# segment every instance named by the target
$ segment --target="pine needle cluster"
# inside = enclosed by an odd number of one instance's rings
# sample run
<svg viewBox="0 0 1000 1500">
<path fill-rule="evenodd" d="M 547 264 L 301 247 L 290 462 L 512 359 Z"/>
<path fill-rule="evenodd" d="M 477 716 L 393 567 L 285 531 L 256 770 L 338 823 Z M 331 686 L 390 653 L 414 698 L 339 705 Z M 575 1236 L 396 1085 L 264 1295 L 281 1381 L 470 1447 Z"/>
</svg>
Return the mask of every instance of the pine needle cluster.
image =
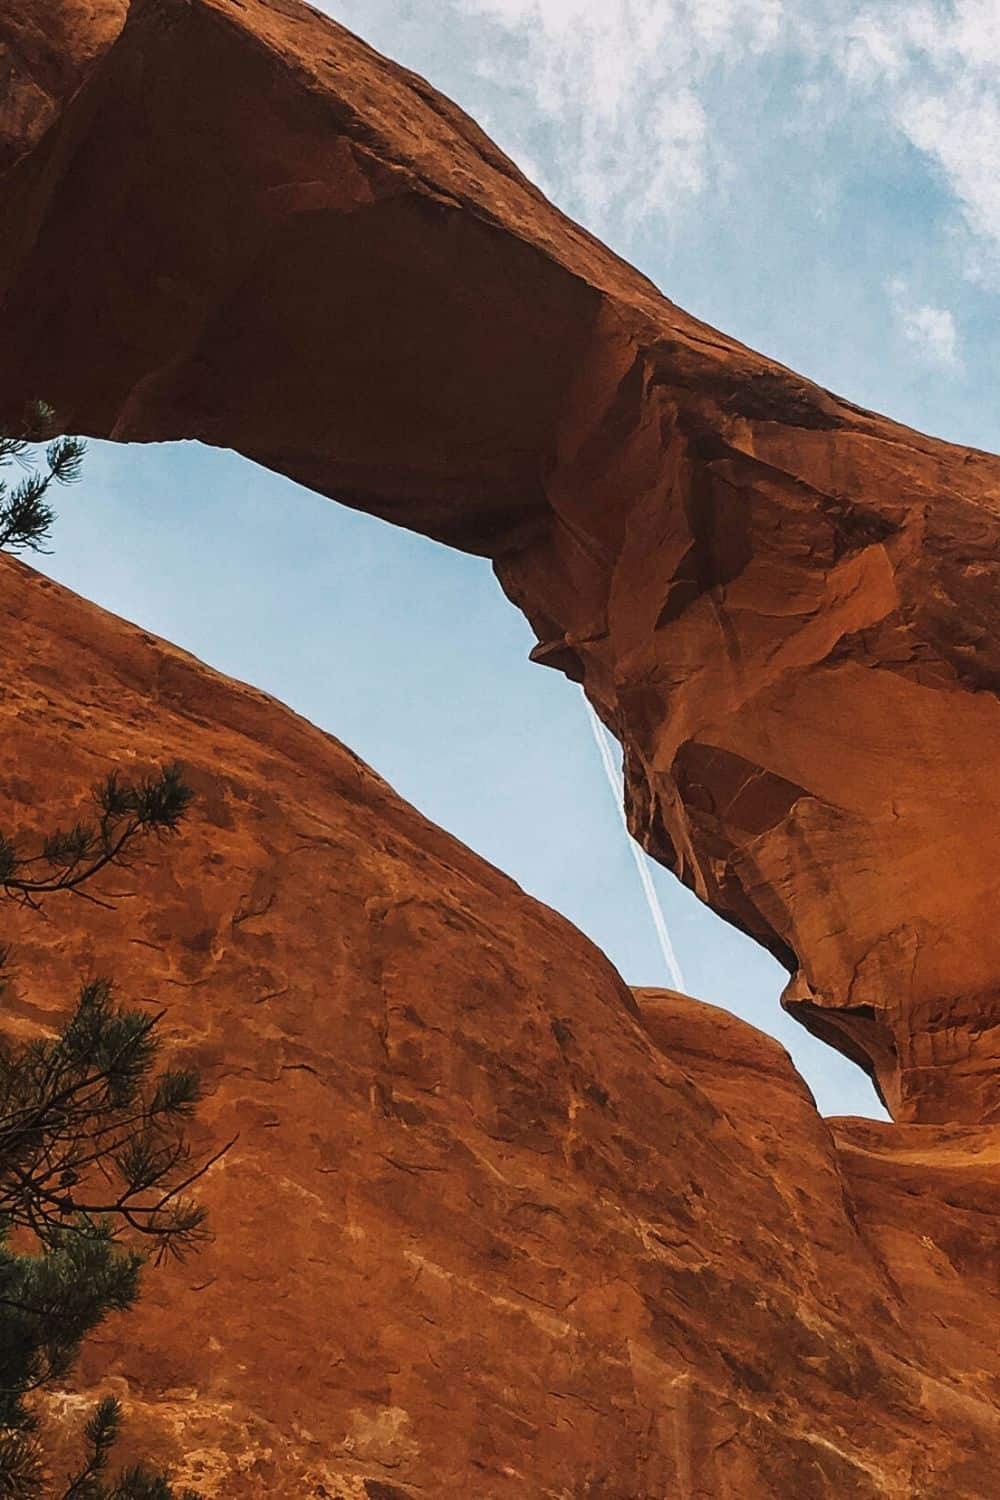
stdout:
<svg viewBox="0 0 1000 1500">
<path fill-rule="evenodd" d="M 194 1167 L 184 1132 L 201 1096 L 198 1075 L 187 1069 L 154 1070 L 160 1043 L 156 1031 L 160 1017 L 118 1007 L 106 980 L 83 985 L 75 1011 L 56 1038 L 0 1047 L 0 1496 L 28 1500 L 46 1493 L 43 1453 L 29 1396 L 71 1372 L 82 1341 L 110 1312 L 130 1309 L 139 1293 L 141 1269 L 149 1257 L 184 1256 L 206 1238 L 205 1212 L 188 1191 L 222 1152 Z M 121 1417 L 117 1402 L 106 1400 L 96 1408 L 85 1431 L 87 1459 L 63 1492 L 64 1500 L 172 1500 L 167 1477 L 143 1466 L 121 1472 L 109 1489 L 102 1478 Z"/>
<path fill-rule="evenodd" d="M 56 424 L 53 410 L 43 402 L 35 402 L 28 407 L 20 429 L 12 433 L 0 433 L 0 468 L 15 462 L 25 471 L 23 477 L 12 486 L 0 479 L 0 550 L 46 552 L 55 515 L 48 498 L 52 485 L 69 485 L 80 478 L 86 443 L 77 437 L 63 436 L 52 438 L 45 450 L 44 468 L 35 468 L 30 449 L 52 437 Z"/>
<path fill-rule="evenodd" d="M 109 866 L 128 867 L 130 853 L 142 835 L 166 836 L 175 833 L 194 796 L 175 763 L 146 778 L 131 782 L 114 770 L 92 788 L 93 816 L 66 829 L 57 829 L 44 836 L 29 853 L 22 842 L 0 831 L 0 892 L 35 906 L 44 895 L 64 890 L 98 899 L 81 888 Z"/>
</svg>

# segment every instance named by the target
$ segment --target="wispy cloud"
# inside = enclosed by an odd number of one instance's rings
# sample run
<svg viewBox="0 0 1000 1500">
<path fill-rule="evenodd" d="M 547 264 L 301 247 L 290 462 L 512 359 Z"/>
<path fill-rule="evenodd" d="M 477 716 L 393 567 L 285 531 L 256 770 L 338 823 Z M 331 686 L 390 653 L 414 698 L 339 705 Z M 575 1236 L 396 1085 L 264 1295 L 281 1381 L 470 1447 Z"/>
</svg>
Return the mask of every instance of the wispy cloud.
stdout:
<svg viewBox="0 0 1000 1500">
<path fill-rule="evenodd" d="M 1000 287 L 1000 0 L 436 0 L 317 0 L 391 53 L 423 69 L 460 99 L 556 202 L 628 253 L 636 230 L 652 228 L 664 236 L 707 194 L 734 195 L 733 123 L 719 118 L 720 101 L 755 100 L 745 126 L 768 140 L 783 130 L 828 185 L 828 202 L 835 202 L 842 163 L 824 154 L 846 120 L 874 144 L 902 138 L 924 157 L 933 180 L 956 204 L 950 234 L 938 244 L 952 256 L 957 243 L 966 276 L 995 290 Z M 785 66 L 786 91 L 753 92 L 779 59 Z"/>
<path fill-rule="evenodd" d="M 551 0 L 453 0 L 464 14 L 490 23 L 502 50 L 493 63 L 523 95 L 536 122 L 547 121 L 555 130 L 543 153 L 559 199 L 599 230 L 629 229 L 652 218 L 668 220 L 677 207 L 726 180 L 727 164 L 706 103 L 706 83 L 721 71 L 751 75 L 763 55 L 781 50 L 821 83 L 815 99 L 813 126 L 820 130 L 831 122 L 822 87 L 836 81 L 837 115 L 861 108 L 874 135 L 896 132 L 923 154 L 957 204 L 964 235 L 967 275 L 1000 284 L 1000 10 L 999 0 L 819 0 L 791 5 L 781 0 Z M 809 85 L 796 96 L 809 131 Z"/>
<path fill-rule="evenodd" d="M 957 374 L 961 369 L 958 334 L 953 315 L 948 309 L 916 301 L 911 295 L 909 287 L 903 278 L 896 277 L 889 281 L 886 288 L 899 331 L 912 347 L 923 364 Z"/>
<path fill-rule="evenodd" d="M 746 58 L 769 47 L 780 32 L 783 0 L 604 0 L 599 6 L 591 0 L 460 0 L 461 10 L 489 24 L 501 49 L 483 65 L 487 75 L 519 91 L 528 104 L 525 135 L 532 125 L 543 134 L 548 178 L 558 200 L 600 231 L 628 230 L 654 217 L 663 217 L 725 176 L 725 164 L 710 127 L 700 89 L 711 70 L 745 65 Z"/>
<path fill-rule="evenodd" d="M 832 50 L 846 79 L 884 107 L 893 125 L 934 164 L 958 204 L 967 236 L 967 273 L 976 280 L 1000 282 L 1000 67 L 1000 7 L 995 0 L 932 0 L 914 3 L 865 4 L 843 28 L 842 36 Z"/>
</svg>

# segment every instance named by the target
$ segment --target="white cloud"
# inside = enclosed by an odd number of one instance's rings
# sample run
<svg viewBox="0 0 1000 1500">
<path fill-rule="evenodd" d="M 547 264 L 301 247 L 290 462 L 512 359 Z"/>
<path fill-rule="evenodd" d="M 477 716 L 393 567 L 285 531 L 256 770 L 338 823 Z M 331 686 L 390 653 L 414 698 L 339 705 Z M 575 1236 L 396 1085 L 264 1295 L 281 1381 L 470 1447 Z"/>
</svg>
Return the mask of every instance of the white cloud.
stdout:
<svg viewBox="0 0 1000 1500">
<path fill-rule="evenodd" d="M 842 36 L 834 35 L 826 41 L 848 81 L 868 89 L 899 77 L 902 64 L 899 34 L 885 25 L 881 18 L 862 13 L 847 21 Z"/>
<path fill-rule="evenodd" d="M 914 144 L 933 158 L 943 170 L 973 233 L 1000 245 L 1000 101 L 992 88 L 974 77 L 956 78 L 942 91 L 913 90 L 899 102 L 898 121 Z"/>
<path fill-rule="evenodd" d="M 502 67 L 508 85 L 531 103 L 527 124 L 545 132 L 547 175 L 559 202 L 600 232 L 621 236 L 654 216 L 666 220 L 679 205 L 725 179 L 726 165 L 712 134 L 702 99 L 702 87 L 711 70 L 744 66 L 748 56 L 771 47 L 780 34 L 784 0 L 601 0 L 459 0 L 462 12 L 488 23 L 502 49 L 502 58 L 491 63 L 494 75 Z"/>
<path fill-rule="evenodd" d="M 934 164 L 959 206 L 968 236 L 967 271 L 971 279 L 1000 283 L 1000 42 L 1000 4 L 995 0 L 928 0 L 915 4 L 881 1 L 863 6 L 844 30 L 842 41 L 833 51 L 846 80 L 870 92 L 904 136 Z"/>
<path fill-rule="evenodd" d="M 900 332 L 913 347 L 923 363 L 955 373 L 961 370 L 958 335 L 953 315 L 950 310 L 913 300 L 906 282 L 897 276 L 889 281 L 886 288 Z"/>
</svg>

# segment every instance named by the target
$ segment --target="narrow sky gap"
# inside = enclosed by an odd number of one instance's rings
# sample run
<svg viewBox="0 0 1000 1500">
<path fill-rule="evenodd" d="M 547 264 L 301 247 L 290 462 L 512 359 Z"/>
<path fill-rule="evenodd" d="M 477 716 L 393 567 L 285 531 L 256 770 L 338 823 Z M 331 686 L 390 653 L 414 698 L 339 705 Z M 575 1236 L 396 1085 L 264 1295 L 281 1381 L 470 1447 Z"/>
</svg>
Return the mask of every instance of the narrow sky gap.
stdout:
<svg viewBox="0 0 1000 1500">
<path fill-rule="evenodd" d="M 584 694 L 583 699 L 612 796 L 617 808 L 629 847 L 632 853 L 673 989 L 683 991 L 687 990 L 684 978 L 648 865 L 647 855 L 632 837 L 627 825 L 624 802 L 624 779 L 615 764 L 608 734 Z"/>
</svg>

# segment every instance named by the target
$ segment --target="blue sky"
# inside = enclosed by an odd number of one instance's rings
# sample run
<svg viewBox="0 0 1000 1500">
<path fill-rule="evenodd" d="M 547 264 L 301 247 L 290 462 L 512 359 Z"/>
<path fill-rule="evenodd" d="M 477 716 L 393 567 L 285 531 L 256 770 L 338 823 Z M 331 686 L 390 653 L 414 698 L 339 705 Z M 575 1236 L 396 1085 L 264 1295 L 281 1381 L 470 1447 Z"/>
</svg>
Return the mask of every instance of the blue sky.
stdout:
<svg viewBox="0 0 1000 1500">
<path fill-rule="evenodd" d="M 326 0 L 321 7 L 466 106 L 557 202 L 634 262 L 680 305 L 855 401 L 957 442 L 1000 449 L 996 379 L 1000 275 L 1000 6 L 993 0 L 906 4 L 776 0 Z M 234 456 L 188 444 L 121 448 L 93 443 L 83 486 L 64 496 L 49 572 L 91 598 L 192 650 L 214 666 L 265 688 L 346 742 L 420 808 L 593 936 L 632 983 L 666 983 L 664 965 L 577 691 L 556 674 L 526 662 L 533 639 L 484 564 L 336 506 Z M 825 1113 L 882 1114 L 866 1078 L 779 1012 L 784 971 L 658 869 L 655 878 L 689 991 L 738 1012 L 788 1045 Z"/>
</svg>

